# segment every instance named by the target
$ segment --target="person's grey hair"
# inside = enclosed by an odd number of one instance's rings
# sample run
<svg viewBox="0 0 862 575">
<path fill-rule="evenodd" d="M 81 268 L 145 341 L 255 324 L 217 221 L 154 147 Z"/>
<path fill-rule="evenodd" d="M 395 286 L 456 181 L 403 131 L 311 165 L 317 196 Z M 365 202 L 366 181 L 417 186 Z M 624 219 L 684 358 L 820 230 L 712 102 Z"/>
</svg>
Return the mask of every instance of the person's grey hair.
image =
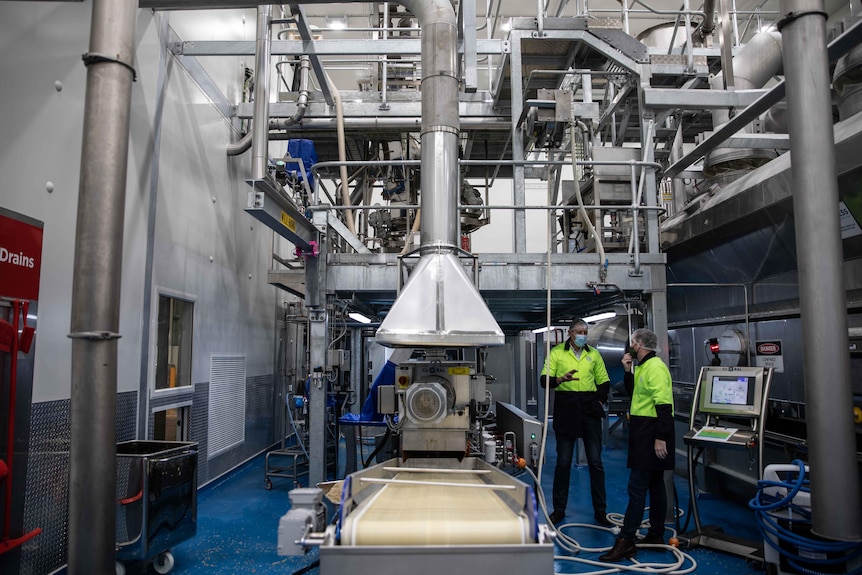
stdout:
<svg viewBox="0 0 862 575">
<path fill-rule="evenodd" d="M 656 333 L 646 328 L 641 328 L 633 332 L 632 337 L 632 341 L 637 343 L 642 347 L 650 351 L 658 351 L 658 338 Z"/>
<path fill-rule="evenodd" d="M 574 329 L 578 326 L 582 326 L 588 329 L 589 329 L 588 323 L 582 319 L 578 318 L 572 321 L 569 327 L 570 331 Z"/>
</svg>

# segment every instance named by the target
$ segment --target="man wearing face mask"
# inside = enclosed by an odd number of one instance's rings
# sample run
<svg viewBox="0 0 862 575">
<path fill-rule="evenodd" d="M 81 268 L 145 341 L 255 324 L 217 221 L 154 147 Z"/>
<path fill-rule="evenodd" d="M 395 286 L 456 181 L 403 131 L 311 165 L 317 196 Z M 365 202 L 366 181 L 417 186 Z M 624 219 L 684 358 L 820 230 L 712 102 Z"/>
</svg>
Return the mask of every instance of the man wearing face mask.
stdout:
<svg viewBox="0 0 862 575">
<path fill-rule="evenodd" d="M 666 517 L 666 494 L 664 482 L 664 470 L 674 470 L 675 437 L 672 381 L 668 366 L 656 355 L 658 336 L 649 329 L 638 329 L 631 335 L 631 352 L 624 355 L 622 361 L 625 372 L 624 383 L 632 398 L 630 413 L 628 460 L 627 464 L 630 469 L 628 488 L 629 500 L 619 537 L 610 551 L 600 557 L 601 562 L 619 562 L 637 554 L 635 538 L 643 518 L 647 494 L 649 494 L 649 532 L 637 543 L 651 545 L 664 544 L 664 524 Z M 637 359 L 638 365 L 633 368 L 633 353 Z"/>
<path fill-rule="evenodd" d="M 597 350 L 587 345 L 588 325 L 583 319 L 576 319 L 571 323 L 568 340 L 551 348 L 541 376 L 542 388 L 549 384 L 556 392 L 554 400 L 553 427 L 555 433 L 557 457 L 553 486 L 553 511 L 549 518 L 555 525 L 565 518 L 574 448 L 579 437 L 583 439 L 589 470 L 591 493 L 595 522 L 606 527 L 612 525 L 606 516 L 606 496 L 604 470 L 601 458 L 602 440 L 602 419 L 605 415 L 604 406 L 607 402 L 609 389 L 609 378 L 603 359 Z"/>
</svg>

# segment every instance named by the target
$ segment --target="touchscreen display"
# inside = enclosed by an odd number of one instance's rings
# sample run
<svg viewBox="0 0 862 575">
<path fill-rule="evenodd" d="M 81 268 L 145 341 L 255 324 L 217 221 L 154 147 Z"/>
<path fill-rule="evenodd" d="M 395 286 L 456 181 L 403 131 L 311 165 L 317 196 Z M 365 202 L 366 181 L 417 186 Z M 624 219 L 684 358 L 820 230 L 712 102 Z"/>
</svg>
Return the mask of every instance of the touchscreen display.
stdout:
<svg viewBox="0 0 862 575">
<path fill-rule="evenodd" d="M 714 404 L 735 405 L 749 405 L 749 378 L 742 376 L 722 376 L 716 375 L 713 378 L 710 402 Z"/>
</svg>

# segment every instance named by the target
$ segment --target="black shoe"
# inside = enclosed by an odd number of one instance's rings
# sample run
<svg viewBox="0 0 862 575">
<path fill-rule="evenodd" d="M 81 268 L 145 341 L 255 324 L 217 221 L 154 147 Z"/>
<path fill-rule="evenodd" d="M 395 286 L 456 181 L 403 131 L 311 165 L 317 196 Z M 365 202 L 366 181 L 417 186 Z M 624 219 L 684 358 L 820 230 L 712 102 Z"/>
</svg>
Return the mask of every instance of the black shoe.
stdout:
<svg viewBox="0 0 862 575">
<path fill-rule="evenodd" d="M 615 525 L 607 518 L 606 513 L 602 512 L 594 512 L 594 518 L 597 524 L 603 526 L 609 527 Z"/>
<path fill-rule="evenodd" d="M 555 510 L 548 516 L 552 524 L 556 525 L 562 522 L 565 518 L 565 512 Z"/>
<path fill-rule="evenodd" d="M 638 544 L 651 545 L 666 545 L 662 534 L 655 534 L 649 531 L 647 535 L 637 542 Z"/>
<path fill-rule="evenodd" d="M 599 560 L 604 562 L 615 563 L 623 561 L 625 559 L 630 558 L 636 555 L 638 551 L 633 540 L 618 538 L 610 551 L 599 557 Z"/>
</svg>

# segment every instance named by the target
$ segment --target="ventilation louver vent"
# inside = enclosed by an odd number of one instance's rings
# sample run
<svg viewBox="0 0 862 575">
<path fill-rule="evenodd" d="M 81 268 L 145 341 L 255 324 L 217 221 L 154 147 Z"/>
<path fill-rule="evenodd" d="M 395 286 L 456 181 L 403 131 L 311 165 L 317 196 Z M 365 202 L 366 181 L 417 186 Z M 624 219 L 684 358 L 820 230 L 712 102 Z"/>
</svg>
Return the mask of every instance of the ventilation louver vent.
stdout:
<svg viewBox="0 0 862 575">
<path fill-rule="evenodd" d="M 246 357 L 239 355 L 212 355 L 211 360 L 211 371 L 209 401 L 208 453 L 206 458 L 211 459 L 244 442 L 245 436 L 246 380 Z"/>
</svg>

